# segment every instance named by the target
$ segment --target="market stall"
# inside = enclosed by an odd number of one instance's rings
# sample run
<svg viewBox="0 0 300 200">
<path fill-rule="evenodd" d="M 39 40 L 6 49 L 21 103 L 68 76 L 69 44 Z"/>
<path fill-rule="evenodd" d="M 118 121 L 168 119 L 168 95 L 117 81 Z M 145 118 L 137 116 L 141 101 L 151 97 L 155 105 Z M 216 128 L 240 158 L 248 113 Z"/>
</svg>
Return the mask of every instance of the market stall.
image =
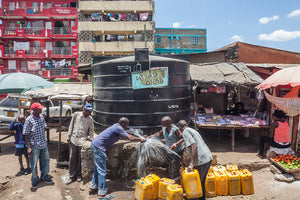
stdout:
<svg viewBox="0 0 300 200">
<path fill-rule="evenodd" d="M 262 108 L 262 100 L 254 86 L 263 81 L 260 77 L 253 72 L 246 66 L 242 63 L 211 63 L 205 64 L 191 64 L 191 77 L 193 85 L 193 101 L 191 104 L 191 117 L 194 122 L 195 128 L 200 129 L 214 129 L 218 131 L 219 139 L 221 130 L 224 129 L 230 130 L 232 138 L 232 151 L 234 151 L 235 137 L 236 129 L 249 130 L 258 129 L 264 132 L 269 130 L 268 122 L 269 116 Z"/>
<path fill-rule="evenodd" d="M 293 67 L 282 69 L 276 72 L 256 87 L 258 89 L 263 90 L 266 97 L 273 105 L 273 109 L 276 107 L 281 110 L 285 112 L 290 118 L 290 126 L 291 146 L 293 150 L 300 154 L 300 119 L 299 121 L 300 109 L 300 66 L 296 66 L 298 67 Z M 282 92 L 285 91 L 285 93 Z"/>
</svg>

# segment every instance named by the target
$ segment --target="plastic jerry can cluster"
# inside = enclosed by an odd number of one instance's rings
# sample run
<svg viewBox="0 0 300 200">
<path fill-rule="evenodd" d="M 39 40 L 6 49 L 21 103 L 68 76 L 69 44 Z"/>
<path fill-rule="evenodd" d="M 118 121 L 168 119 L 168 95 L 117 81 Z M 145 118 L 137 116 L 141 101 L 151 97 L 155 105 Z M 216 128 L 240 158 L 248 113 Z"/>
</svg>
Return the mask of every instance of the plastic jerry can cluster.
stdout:
<svg viewBox="0 0 300 200">
<path fill-rule="evenodd" d="M 154 174 L 150 174 L 146 176 L 145 179 L 149 181 L 153 184 L 152 193 L 152 200 L 158 199 L 159 185 L 160 177 Z"/>
<path fill-rule="evenodd" d="M 181 186 L 177 184 L 173 184 L 175 185 L 168 185 L 167 188 L 167 195 L 166 200 L 183 200 L 183 190 Z"/>
<path fill-rule="evenodd" d="M 233 171 L 238 171 L 238 169 L 237 165 L 233 164 L 234 165 L 226 165 L 226 170 L 230 172 Z"/>
<path fill-rule="evenodd" d="M 171 179 L 165 178 L 161 178 L 159 182 L 159 191 L 158 196 L 159 200 L 166 200 L 167 196 L 167 186 L 175 184 L 175 181 Z"/>
<path fill-rule="evenodd" d="M 228 191 L 229 195 L 239 195 L 241 192 L 241 190 L 240 177 L 237 171 L 227 171 L 226 174 L 227 172 L 228 184 Z"/>
<path fill-rule="evenodd" d="M 198 171 L 193 169 L 192 172 L 187 172 L 187 168 L 186 170 L 182 171 L 182 180 L 186 196 L 189 199 L 202 197 L 203 194 L 202 189 L 200 178 Z"/>
<path fill-rule="evenodd" d="M 217 165 L 213 167 L 213 171 L 216 172 L 217 171 L 221 171 L 225 172 L 226 170 L 227 169 L 223 166 L 221 165 Z"/>
<path fill-rule="evenodd" d="M 228 195 L 228 184 L 227 175 L 225 171 L 215 171 L 214 173 L 216 177 L 216 191 L 217 195 Z"/>
<path fill-rule="evenodd" d="M 209 172 L 207 175 L 205 184 L 206 192 L 206 196 L 212 198 L 210 197 L 215 197 L 216 195 L 216 178 L 213 172 Z"/>
<path fill-rule="evenodd" d="M 241 187 L 242 194 L 247 195 L 252 194 L 254 193 L 253 178 L 252 174 L 246 169 L 241 169 L 243 170 L 238 171 L 239 175 L 240 175 Z"/>
<path fill-rule="evenodd" d="M 136 182 L 135 192 L 135 196 L 136 200 L 152 200 L 152 193 L 153 185 L 149 180 L 142 178 Z"/>
</svg>

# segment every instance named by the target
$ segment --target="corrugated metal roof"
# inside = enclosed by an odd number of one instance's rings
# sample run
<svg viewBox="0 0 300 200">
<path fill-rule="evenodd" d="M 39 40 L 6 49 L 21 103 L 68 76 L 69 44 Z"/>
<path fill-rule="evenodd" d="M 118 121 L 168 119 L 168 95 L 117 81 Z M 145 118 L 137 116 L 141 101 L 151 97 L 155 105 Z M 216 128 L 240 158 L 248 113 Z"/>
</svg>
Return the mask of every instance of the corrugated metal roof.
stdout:
<svg viewBox="0 0 300 200">
<path fill-rule="evenodd" d="M 271 67 L 282 68 L 297 67 L 300 65 L 300 64 L 280 64 L 264 63 L 245 63 L 246 66 L 260 67 L 263 68 L 273 68 Z"/>
<path fill-rule="evenodd" d="M 191 64 L 190 75 L 191 73 L 191 79 L 195 81 L 204 82 L 208 82 L 220 84 L 237 84 L 235 85 L 244 84 L 258 84 L 262 82 L 264 80 L 261 78 L 251 70 L 243 63 L 234 63 L 232 64 L 224 62 L 225 63 L 218 63 L 196 64 Z"/>
</svg>

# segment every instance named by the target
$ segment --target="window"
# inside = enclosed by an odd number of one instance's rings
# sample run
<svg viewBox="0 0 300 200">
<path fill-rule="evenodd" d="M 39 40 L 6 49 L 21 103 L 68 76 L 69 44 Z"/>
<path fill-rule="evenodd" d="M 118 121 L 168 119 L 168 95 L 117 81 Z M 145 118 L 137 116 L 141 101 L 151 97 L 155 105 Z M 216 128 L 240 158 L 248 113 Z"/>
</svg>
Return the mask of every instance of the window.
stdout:
<svg viewBox="0 0 300 200">
<path fill-rule="evenodd" d="M 199 43 L 199 37 L 197 36 L 191 36 L 191 44 L 194 45 L 198 45 Z"/>
<path fill-rule="evenodd" d="M 161 42 L 161 36 L 155 36 L 155 44 L 160 44 Z"/>
<path fill-rule="evenodd" d="M 2 102 L 1 100 L 0 105 L 2 107 L 9 107 L 18 108 L 19 102 L 18 98 L 16 97 L 9 97 L 5 98 Z"/>
<path fill-rule="evenodd" d="M 25 72 L 27 72 L 27 61 L 22 60 L 21 63 L 21 70 Z"/>
<path fill-rule="evenodd" d="M 9 10 L 15 10 L 15 2 L 9 2 Z"/>
<path fill-rule="evenodd" d="M 16 69 L 16 60 L 9 60 L 8 63 L 8 69 Z"/>
<path fill-rule="evenodd" d="M 46 5 L 46 9 L 48 9 L 52 7 L 52 3 L 51 2 L 47 2 Z"/>
<path fill-rule="evenodd" d="M 32 2 L 32 9 L 37 10 L 38 10 L 38 2 Z"/>
<path fill-rule="evenodd" d="M 40 50 L 40 41 L 34 41 L 33 44 L 34 50 Z"/>
</svg>

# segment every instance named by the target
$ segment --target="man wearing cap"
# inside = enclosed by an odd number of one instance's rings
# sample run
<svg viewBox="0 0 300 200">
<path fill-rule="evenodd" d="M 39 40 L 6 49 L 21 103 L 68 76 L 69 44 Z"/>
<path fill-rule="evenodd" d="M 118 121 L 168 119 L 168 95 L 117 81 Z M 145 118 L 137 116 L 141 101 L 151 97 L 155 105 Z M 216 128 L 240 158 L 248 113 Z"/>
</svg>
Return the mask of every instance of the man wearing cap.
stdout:
<svg viewBox="0 0 300 200">
<path fill-rule="evenodd" d="M 78 182 L 82 180 L 81 171 L 81 149 L 85 141 L 88 140 L 92 141 L 93 137 L 94 126 L 93 121 L 91 114 L 93 110 L 93 108 L 92 104 L 88 103 L 84 106 L 84 108 L 82 112 L 75 112 L 70 123 L 67 138 L 68 144 L 69 142 L 70 155 L 69 174 L 70 178 L 67 180 L 66 184 L 69 184 L 73 182 L 77 179 Z"/>
<path fill-rule="evenodd" d="M 39 178 L 37 170 L 38 159 L 40 163 L 41 180 L 46 183 L 51 184 L 54 182 L 50 179 L 48 175 L 49 171 L 49 154 L 47 145 L 47 141 L 45 133 L 45 128 L 48 128 L 44 118 L 41 114 L 43 106 L 38 103 L 33 103 L 30 110 L 32 113 L 26 118 L 25 123 L 23 129 L 23 135 L 25 135 L 25 141 L 27 145 L 27 149 L 31 166 L 32 172 L 31 180 L 32 184 L 32 189 L 36 189 L 38 184 Z"/>
</svg>

